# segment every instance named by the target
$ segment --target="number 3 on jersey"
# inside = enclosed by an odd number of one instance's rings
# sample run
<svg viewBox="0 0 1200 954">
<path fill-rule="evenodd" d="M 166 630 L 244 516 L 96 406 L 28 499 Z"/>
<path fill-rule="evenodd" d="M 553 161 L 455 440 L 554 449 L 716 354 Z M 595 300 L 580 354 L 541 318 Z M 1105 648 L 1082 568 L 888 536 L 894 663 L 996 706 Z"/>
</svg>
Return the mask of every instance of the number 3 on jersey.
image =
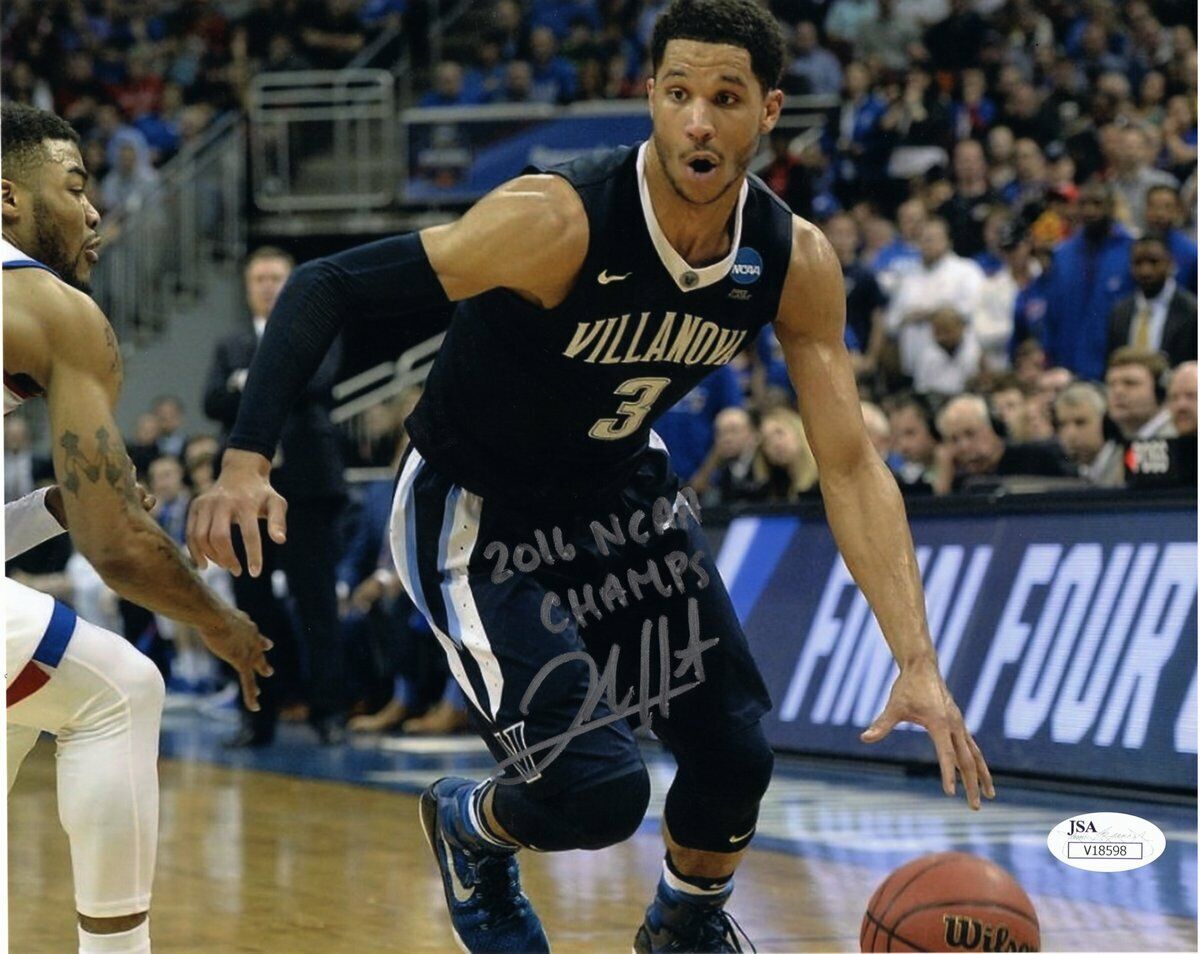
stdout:
<svg viewBox="0 0 1200 954">
<path fill-rule="evenodd" d="M 624 381 L 614 391 L 615 395 L 632 397 L 634 399 L 619 404 L 616 413 L 622 417 L 602 418 L 594 423 L 589 431 L 589 437 L 601 440 L 617 440 L 628 436 L 637 430 L 661 393 L 670 383 L 670 378 L 652 377 L 640 377 Z"/>
</svg>

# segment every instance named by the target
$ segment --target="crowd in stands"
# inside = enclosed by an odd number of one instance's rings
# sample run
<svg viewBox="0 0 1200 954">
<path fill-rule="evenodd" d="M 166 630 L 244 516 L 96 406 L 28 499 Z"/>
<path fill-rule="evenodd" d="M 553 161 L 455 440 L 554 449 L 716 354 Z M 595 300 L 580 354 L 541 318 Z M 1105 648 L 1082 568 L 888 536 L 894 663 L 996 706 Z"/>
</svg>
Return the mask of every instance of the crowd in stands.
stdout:
<svg viewBox="0 0 1200 954">
<path fill-rule="evenodd" d="M 759 174 L 795 211 L 820 224 L 844 267 L 847 296 L 847 339 L 872 435 L 909 492 L 949 493 L 1001 476 L 1027 475 L 1104 484 L 1147 483 L 1124 444 L 1141 438 L 1178 439 L 1164 409 L 1169 371 L 1184 364 L 1177 388 L 1193 377 L 1196 352 L 1196 47 L 1194 3 L 1142 0 L 777 0 L 771 4 L 790 42 L 784 92 L 829 97 L 834 102 L 821 133 L 777 132 Z M 474 10 L 419 103 L 430 106 L 632 98 L 644 95 L 650 29 L 665 3 L 612 0 L 495 0 Z M 768 329 L 752 353 L 702 384 L 670 411 L 659 427 L 681 473 L 717 500 L 790 500 L 815 489 L 818 480 L 777 343 Z M 1120 454 L 1107 442 L 1104 468 L 1060 430 L 1067 408 L 1101 408 L 1097 423 L 1124 443 Z M 1152 379 L 1156 411 L 1134 427 L 1122 425 L 1117 380 L 1130 374 Z M 930 431 L 927 460 L 907 456 L 895 446 L 917 416 Z M 985 419 L 993 439 L 986 448 L 954 443 L 963 421 Z M 990 426 L 1007 400 L 1009 427 L 1000 435 Z M 1172 479 L 1188 482 L 1195 465 L 1171 469 Z"/>
<path fill-rule="evenodd" d="M 54 111 L 71 122 L 83 139 L 83 154 L 91 176 L 88 195 L 102 213 L 138 206 L 159 180 L 158 167 L 201 137 L 216 117 L 244 107 L 249 82 L 256 73 L 311 69 L 337 69 L 346 65 L 381 29 L 404 12 L 405 0 L 84 0 L 13 0 L 0 11 L 0 87 L 5 98 Z"/>
<path fill-rule="evenodd" d="M 794 210 L 820 225 L 843 266 L 847 297 L 847 340 L 869 437 L 905 494 L 933 496 L 1009 487 L 1143 489 L 1196 483 L 1197 325 L 1196 169 L 1197 143 L 1195 4 L 1169 0 L 778 0 L 770 4 L 787 30 L 792 54 L 783 80 L 787 94 L 827 94 L 835 103 L 817 134 L 775 134 L 759 174 Z M 238 108 L 255 71 L 344 66 L 384 24 L 412 14 L 412 0 L 256 0 L 240 6 L 203 0 L 161 5 L 140 0 L 14 0 L 3 12 L 3 95 L 57 110 L 82 133 L 98 205 L 107 211 L 135 203 L 155 181 L 156 169 L 223 111 Z M 494 0 L 472 5 L 418 99 L 425 106 L 634 98 L 644 95 L 648 40 L 661 0 Z M 820 478 L 775 335 L 767 328 L 754 347 L 704 381 L 656 424 L 679 473 L 710 504 L 790 503 L 818 496 Z M 341 536 L 338 590 L 355 697 L 364 713 L 351 727 L 447 730 L 463 725 L 462 699 L 448 692 L 444 660 L 399 585 L 385 539 L 391 480 L 358 485 Z M 214 436 L 186 436 L 181 402 L 165 397 L 139 420 L 128 449 L 159 500 L 155 518 L 180 542 L 189 498 L 211 484 L 218 445 Z M 162 623 L 104 596 L 59 540 L 16 570 L 83 603 L 153 652 Z M 342 450 L 350 466 L 389 467 L 398 459 L 409 397 L 372 411 Z M 49 477 L 19 415 L 5 420 L 5 499 Z M 184 684 L 220 678 L 191 656 L 181 635 L 174 649 L 173 677 Z"/>
</svg>

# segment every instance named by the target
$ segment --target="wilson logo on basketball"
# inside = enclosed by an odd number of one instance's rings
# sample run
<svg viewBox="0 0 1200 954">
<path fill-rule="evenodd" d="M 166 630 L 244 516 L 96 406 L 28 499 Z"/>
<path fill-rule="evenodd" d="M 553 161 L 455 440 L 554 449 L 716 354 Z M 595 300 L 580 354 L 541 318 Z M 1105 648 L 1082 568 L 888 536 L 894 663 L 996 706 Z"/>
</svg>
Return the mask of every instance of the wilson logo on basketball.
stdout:
<svg viewBox="0 0 1200 954">
<path fill-rule="evenodd" d="M 1005 924 L 987 924 L 978 919 L 960 915 L 948 915 L 942 915 L 945 928 L 945 942 L 948 950 L 963 950 L 993 952 L 1030 952 L 1038 949 L 1012 939 L 1011 929 Z"/>
</svg>

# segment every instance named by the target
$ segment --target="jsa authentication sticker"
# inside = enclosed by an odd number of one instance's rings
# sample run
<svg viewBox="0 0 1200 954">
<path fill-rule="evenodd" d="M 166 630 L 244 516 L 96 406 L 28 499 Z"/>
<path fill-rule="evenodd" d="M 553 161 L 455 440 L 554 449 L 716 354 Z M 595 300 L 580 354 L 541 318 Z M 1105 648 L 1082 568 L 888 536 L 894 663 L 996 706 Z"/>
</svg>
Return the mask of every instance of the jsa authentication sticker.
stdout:
<svg viewBox="0 0 1200 954">
<path fill-rule="evenodd" d="M 1100 872 L 1115 872 L 1131 870 L 1150 864 L 1162 855 L 1166 842 L 1163 832 L 1153 823 L 1134 815 L 1110 812 L 1098 812 L 1074 816 L 1063 821 L 1053 828 L 1047 838 L 1047 849 L 1061 862 L 1079 869 Z"/>
</svg>

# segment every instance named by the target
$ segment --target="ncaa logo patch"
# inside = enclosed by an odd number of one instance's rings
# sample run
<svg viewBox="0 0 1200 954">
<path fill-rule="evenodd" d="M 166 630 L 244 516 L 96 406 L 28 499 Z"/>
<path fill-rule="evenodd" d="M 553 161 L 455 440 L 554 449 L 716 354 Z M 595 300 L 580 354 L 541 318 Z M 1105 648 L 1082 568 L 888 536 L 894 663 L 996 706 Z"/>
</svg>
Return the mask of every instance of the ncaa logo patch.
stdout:
<svg viewBox="0 0 1200 954">
<path fill-rule="evenodd" d="M 748 247 L 744 247 L 738 250 L 731 272 L 732 279 L 736 284 L 747 285 L 758 281 L 762 274 L 763 266 L 761 257 L 757 251 Z"/>
</svg>

